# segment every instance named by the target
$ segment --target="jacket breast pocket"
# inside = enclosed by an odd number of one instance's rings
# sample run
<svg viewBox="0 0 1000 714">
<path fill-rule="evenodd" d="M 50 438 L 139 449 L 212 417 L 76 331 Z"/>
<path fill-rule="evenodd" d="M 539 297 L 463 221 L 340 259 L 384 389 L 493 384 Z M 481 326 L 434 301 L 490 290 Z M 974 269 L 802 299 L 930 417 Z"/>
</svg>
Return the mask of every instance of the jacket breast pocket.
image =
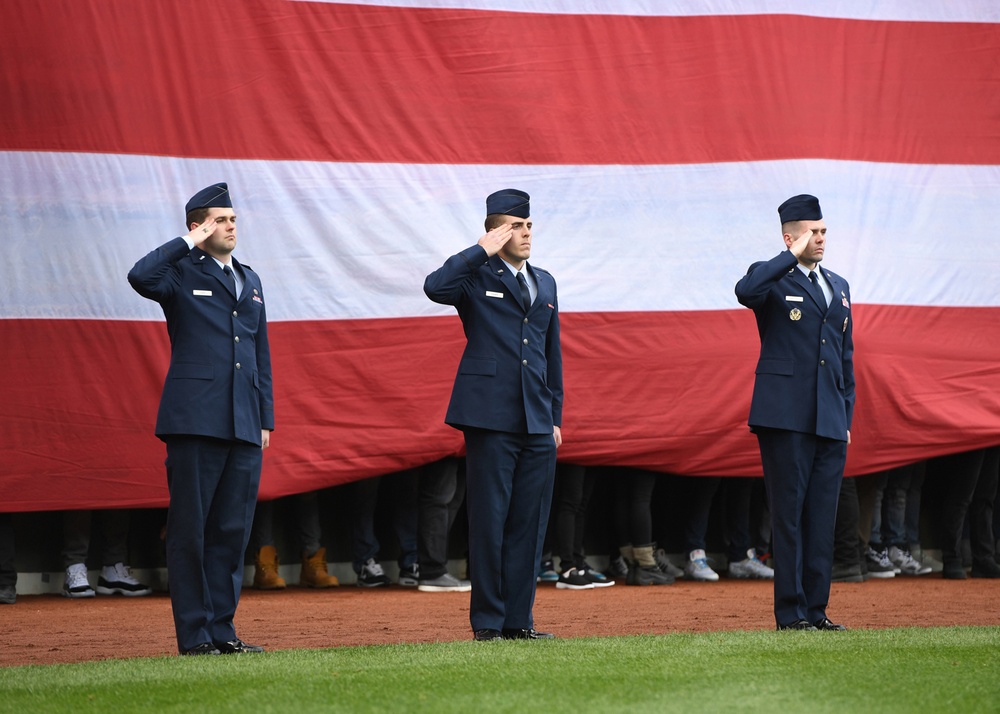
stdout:
<svg viewBox="0 0 1000 714">
<path fill-rule="evenodd" d="M 769 358 L 763 358 L 758 361 L 756 370 L 756 374 L 770 374 L 788 376 L 794 376 L 794 361 L 791 359 Z"/>
<path fill-rule="evenodd" d="M 214 368 L 212 364 L 190 363 L 178 363 L 173 365 L 170 371 L 170 377 L 174 379 L 198 379 L 209 380 L 214 379 Z"/>
<path fill-rule="evenodd" d="M 482 359 L 466 358 L 461 361 L 459 372 L 463 374 L 486 376 L 496 376 L 496 360 Z"/>
</svg>

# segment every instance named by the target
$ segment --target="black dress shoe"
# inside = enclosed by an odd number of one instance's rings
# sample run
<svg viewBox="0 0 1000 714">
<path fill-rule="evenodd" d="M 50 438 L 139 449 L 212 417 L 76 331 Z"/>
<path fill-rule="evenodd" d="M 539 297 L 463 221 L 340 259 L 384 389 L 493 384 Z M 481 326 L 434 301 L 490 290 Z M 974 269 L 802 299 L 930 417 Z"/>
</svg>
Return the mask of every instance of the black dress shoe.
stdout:
<svg viewBox="0 0 1000 714">
<path fill-rule="evenodd" d="M 831 622 L 828 618 L 824 618 L 814 623 L 814 629 L 818 630 L 833 631 L 846 631 L 847 629 L 845 626 Z"/>
<path fill-rule="evenodd" d="M 482 629 L 474 631 L 474 641 L 489 641 L 502 639 L 502 635 L 499 630 L 491 629 Z"/>
<path fill-rule="evenodd" d="M 216 643 L 215 645 L 221 654 L 261 653 L 265 651 L 263 647 L 246 643 L 238 638 L 232 641 Z"/>
<path fill-rule="evenodd" d="M 509 640 L 516 639 L 555 639 L 555 634 L 537 631 L 534 629 L 511 629 L 505 628 L 502 632 L 502 637 Z"/>
<path fill-rule="evenodd" d="M 220 655 L 221 653 L 219 649 L 212 643 L 207 642 L 197 645 L 197 646 L 182 652 L 180 654 L 185 656 L 208 655 Z"/>
<path fill-rule="evenodd" d="M 791 623 L 785 624 L 777 624 L 777 630 L 804 630 L 815 631 L 817 628 L 804 619 L 800 619 Z"/>
</svg>

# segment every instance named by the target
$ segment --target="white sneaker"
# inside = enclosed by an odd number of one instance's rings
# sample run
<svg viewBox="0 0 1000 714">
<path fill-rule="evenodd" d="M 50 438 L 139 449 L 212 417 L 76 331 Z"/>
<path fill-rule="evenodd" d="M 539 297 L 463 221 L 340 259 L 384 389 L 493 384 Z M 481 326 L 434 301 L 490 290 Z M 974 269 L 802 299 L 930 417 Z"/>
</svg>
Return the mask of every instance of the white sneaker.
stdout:
<svg viewBox="0 0 1000 714">
<path fill-rule="evenodd" d="M 914 559 L 909 551 L 901 549 L 896 546 L 891 546 L 888 551 L 888 557 L 895 567 L 898 568 L 900 573 L 906 575 L 925 575 L 932 572 L 932 568 L 919 562 Z"/>
<path fill-rule="evenodd" d="M 82 563 L 78 563 L 69 566 L 66 570 L 65 579 L 62 592 L 63 596 L 71 598 L 87 598 L 94 597 L 96 593 L 89 583 L 86 565 Z"/>
<path fill-rule="evenodd" d="M 133 576 L 129 567 L 120 562 L 110 566 L 104 566 L 98 581 L 97 592 L 103 595 L 119 594 L 130 597 L 150 595 L 153 589 L 140 582 Z"/>
<path fill-rule="evenodd" d="M 689 557 L 689 561 L 686 565 L 684 571 L 687 578 L 698 581 L 709 582 L 719 581 L 719 575 L 708 565 L 707 558 L 705 551 L 701 549 L 697 549 L 690 552 Z"/>
<path fill-rule="evenodd" d="M 729 563 L 728 571 L 729 577 L 739 579 L 774 579 L 774 570 L 757 559 L 755 552 L 752 548 L 747 551 L 747 558 L 740 561 L 734 561 Z"/>
</svg>

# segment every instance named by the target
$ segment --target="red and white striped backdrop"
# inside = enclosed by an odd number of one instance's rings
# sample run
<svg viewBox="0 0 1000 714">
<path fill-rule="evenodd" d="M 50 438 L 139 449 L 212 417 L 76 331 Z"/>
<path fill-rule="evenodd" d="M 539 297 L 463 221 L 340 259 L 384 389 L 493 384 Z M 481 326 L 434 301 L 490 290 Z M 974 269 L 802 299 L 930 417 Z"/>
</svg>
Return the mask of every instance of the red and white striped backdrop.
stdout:
<svg viewBox="0 0 1000 714">
<path fill-rule="evenodd" d="M 906 2 L 535 0 L 364 3 L 221 0 L 69 0 L 41 3 L 11 0 L 0 11 L 0 229 L 6 256 L 0 267 L 0 434 L 0 510 L 165 504 L 164 449 L 151 433 L 169 349 L 159 307 L 133 294 L 124 277 L 138 256 L 183 231 L 183 204 L 211 181 L 229 181 L 241 223 L 238 257 L 261 273 L 267 295 L 275 373 L 277 430 L 265 459 L 263 495 L 271 497 L 414 466 L 462 450 L 460 434 L 441 423 L 463 340 L 457 316 L 423 297 L 422 279 L 448 256 L 479 239 L 486 193 L 509 185 L 532 193 L 535 263 L 552 271 L 560 286 L 567 392 L 562 459 L 587 464 L 628 464 L 684 474 L 758 474 L 757 445 L 745 426 L 757 349 L 753 315 L 736 304 L 732 287 L 749 265 L 782 249 L 775 207 L 794 192 L 819 195 L 830 231 L 825 264 L 852 282 L 859 400 L 848 471 L 864 473 L 943 453 L 1000 443 L 1000 277 L 995 214 L 1000 201 L 1000 10 L 992 1 Z"/>
</svg>

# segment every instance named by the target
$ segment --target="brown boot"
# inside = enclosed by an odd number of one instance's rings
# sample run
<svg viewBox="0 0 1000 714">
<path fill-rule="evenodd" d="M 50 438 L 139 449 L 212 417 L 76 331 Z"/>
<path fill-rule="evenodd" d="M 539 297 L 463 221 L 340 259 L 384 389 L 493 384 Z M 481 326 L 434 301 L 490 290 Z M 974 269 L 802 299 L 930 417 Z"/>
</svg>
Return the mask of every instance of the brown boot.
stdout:
<svg viewBox="0 0 1000 714">
<path fill-rule="evenodd" d="M 320 548 L 314 555 L 310 556 L 303 552 L 299 586 L 303 587 L 326 588 L 339 586 L 338 578 L 329 574 L 325 557 L 325 548 Z"/>
<path fill-rule="evenodd" d="M 255 570 L 253 586 L 258 589 L 267 590 L 285 589 L 287 583 L 279 574 L 278 568 L 279 564 L 275 546 L 265 546 L 257 552 L 255 559 Z"/>
</svg>

